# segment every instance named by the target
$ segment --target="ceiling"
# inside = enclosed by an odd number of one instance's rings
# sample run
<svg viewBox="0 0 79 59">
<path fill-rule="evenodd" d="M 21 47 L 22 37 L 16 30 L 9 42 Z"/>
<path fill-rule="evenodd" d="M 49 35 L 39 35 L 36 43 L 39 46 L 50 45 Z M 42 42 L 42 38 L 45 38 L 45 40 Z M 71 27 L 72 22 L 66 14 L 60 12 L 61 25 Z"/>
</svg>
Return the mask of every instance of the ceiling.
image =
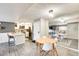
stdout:
<svg viewBox="0 0 79 59">
<path fill-rule="evenodd" d="M 0 6 L 0 21 L 4 21 L 15 22 L 33 22 L 35 20 L 41 18 L 39 17 L 43 17 L 50 20 L 50 22 L 57 21 L 58 19 L 63 17 L 65 19 L 69 19 L 73 17 L 71 16 L 76 17 L 78 17 L 79 13 L 79 4 L 75 3 L 69 3 L 71 4 L 65 3 L 1 3 Z M 48 14 L 49 10 L 53 9 L 51 10 L 53 10 L 53 17 L 50 17 L 49 19 L 49 12 Z"/>
</svg>

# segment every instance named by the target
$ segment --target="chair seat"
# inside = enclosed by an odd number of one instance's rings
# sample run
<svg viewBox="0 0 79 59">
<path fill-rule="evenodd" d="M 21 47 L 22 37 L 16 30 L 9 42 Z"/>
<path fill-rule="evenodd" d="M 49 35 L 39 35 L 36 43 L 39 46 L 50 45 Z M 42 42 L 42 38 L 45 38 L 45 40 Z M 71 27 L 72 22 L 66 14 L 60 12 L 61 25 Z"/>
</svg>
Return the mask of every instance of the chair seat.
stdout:
<svg viewBox="0 0 79 59">
<path fill-rule="evenodd" d="M 9 46 L 15 46 L 15 38 L 13 37 L 14 38 L 10 37 L 12 38 L 9 37 L 8 44 L 9 42 Z"/>
<path fill-rule="evenodd" d="M 42 50 L 47 51 L 45 52 L 52 50 L 53 49 L 52 44 L 46 43 L 45 45 L 44 43 Z"/>
</svg>

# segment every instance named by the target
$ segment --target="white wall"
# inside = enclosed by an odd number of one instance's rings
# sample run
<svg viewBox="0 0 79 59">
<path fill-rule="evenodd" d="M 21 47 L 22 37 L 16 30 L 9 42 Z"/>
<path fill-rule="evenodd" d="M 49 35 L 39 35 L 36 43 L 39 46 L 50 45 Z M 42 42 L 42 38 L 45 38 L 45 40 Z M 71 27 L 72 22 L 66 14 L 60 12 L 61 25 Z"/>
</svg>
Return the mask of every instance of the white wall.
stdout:
<svg viewBox="0 0 79 59">
<path fill-rule="evenodd" d="M 49 27 L 49 23 L 48 20 L 44 19 L 40 19 L 41 21 L 41 36 L 48 36 Z"/>
<path fill-rule="evenodd" d="M 40 20 L 37 21 L 36 20 L 33 24 L 33 40 L 35 40 L 39 38 L 40 36 L 40 29 L 41 31 L 40 27 L 41 29 Z"/>
<path fill-rule="evenodd" d="M 35 40 L 39 38 L 40 37 L 44 36 L 48 36 L 49 27 L 49 23 L 48 20 L 46 20 L 42 18 L 40 19 L 39 20 L 34 22 L 33 25 L 33 40 Z"/>
<path fill-rule="evenodd" d="M 64 22 L 68 23 L 77 22 L 79 22 L 79 19 L 69 19 Z"/>
<path fill-rule="evenodd" d="M 58 21 L 53 21 L 52 23 L 51 21 L 49 25 L 65 25 L 67 23 Z"/>
<path fill-rule="evenodd" d="M 78 24 L 78 50 L 79 48 L 79 22 Z"/>
</svg>

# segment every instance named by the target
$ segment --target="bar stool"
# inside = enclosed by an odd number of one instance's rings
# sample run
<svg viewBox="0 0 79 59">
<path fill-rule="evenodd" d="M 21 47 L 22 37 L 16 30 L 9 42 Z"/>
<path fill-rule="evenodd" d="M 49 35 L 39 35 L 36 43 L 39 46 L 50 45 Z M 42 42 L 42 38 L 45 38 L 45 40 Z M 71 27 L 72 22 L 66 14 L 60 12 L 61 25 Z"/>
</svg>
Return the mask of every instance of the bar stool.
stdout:
<svg viewBox="0 0 79 59">
<path fill-rule="evenodd" d="M 14 36 L 12 36 L 8 35 L 8 39 L 9 37 L 8 42 L 9 46 L 15 46 L 15 40 Z"/>
</svg>

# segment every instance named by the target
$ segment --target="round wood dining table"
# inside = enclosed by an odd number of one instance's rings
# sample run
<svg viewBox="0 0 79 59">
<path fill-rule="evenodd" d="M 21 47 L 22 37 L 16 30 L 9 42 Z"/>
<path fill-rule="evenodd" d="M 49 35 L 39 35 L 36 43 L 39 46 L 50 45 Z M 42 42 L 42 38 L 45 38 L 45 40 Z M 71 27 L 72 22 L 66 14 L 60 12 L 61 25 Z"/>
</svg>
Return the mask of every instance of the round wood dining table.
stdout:
<svg viewBox="0 0 79 59">
<path fill-rule="evenodd" d="M 57 53 L 55 54 L 58 55 L 57 50 L 55 44 L 56 46 L 57 41 L 55 39 L 47 37 L 43 38 L 40 38 L 36 40 L 37 47 L 39 48 L 39 46 L 41 50 L 41 45 L 46 44 L 44 43 L 48 43 L 52 44 L 53 51 Z M 40 51 L 39 50 L 39 52 L 40 52 Z"/>
<path fill-rule="evenodd" d="M 36 40 L 37 43 L 42 44 L 48 43 L 55 44 L 57 41 L 51 38 L 40 38 Z"/>
</svg>

